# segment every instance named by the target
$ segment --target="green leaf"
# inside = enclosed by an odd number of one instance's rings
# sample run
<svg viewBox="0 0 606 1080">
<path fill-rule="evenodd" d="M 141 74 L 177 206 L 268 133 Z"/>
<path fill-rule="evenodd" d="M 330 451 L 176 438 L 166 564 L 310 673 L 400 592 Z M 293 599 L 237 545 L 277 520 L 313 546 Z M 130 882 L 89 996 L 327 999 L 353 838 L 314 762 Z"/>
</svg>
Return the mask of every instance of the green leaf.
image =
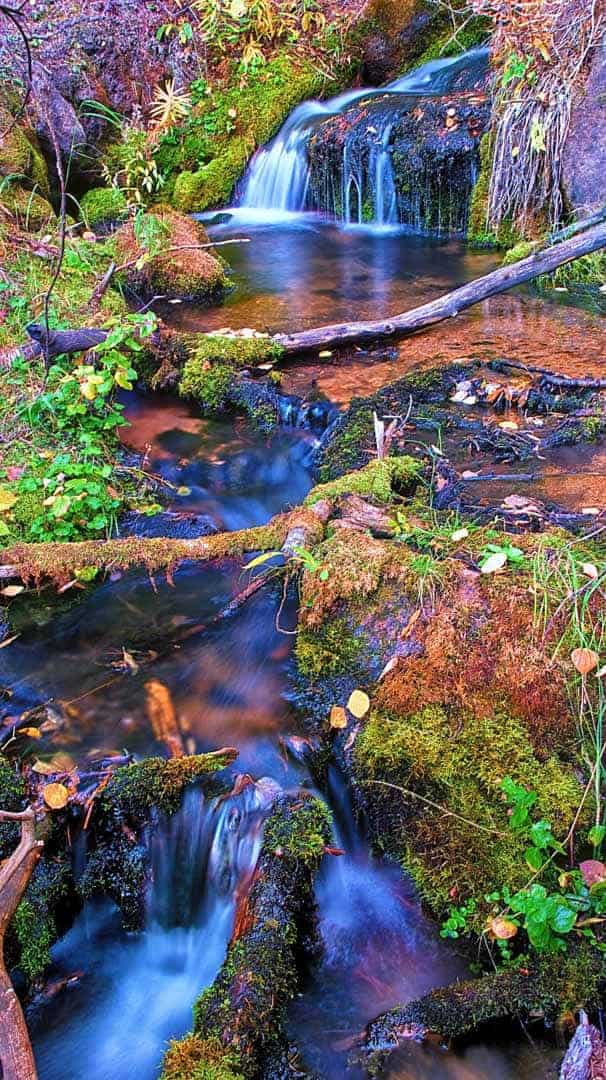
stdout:
<svg viewBox="0 0 606 1080">
<path fill-rule="evenodd" d="M 550 924 L 555 931 L 562 934 L 568 934 L 572 929 L 576 921 L 577 912 L 563 902 L 555 905 L 555 910 L 550 919 Z"/>
<path fill-rule="evenodd" d="M 599 848 L 606 836 L 606 826 L 602 825 L 596 825 L 591 828 L 588 833 L 588 837 L 589 841 L 594 847 Z"/>
<path fill-rule="evenodd" d="M 539 871 L 543 863 L 544 858 L 538 847 L 530 847 L 525 851 L 524 856 L 527 864 L 531 870 L 535 872 Z"/>
<path fill-rule="evenodd" d="M 540 820 L 532 825 L 530 832 L 530 836 L 533 843 L 536 847 L 543 850 L 549 847 L 553 840 L 550 823 L 544 820 Z"/>
<path fill-rule="evenodd" d="M 8 535 L 10 530 L 4 521 L 0 520 L 0 536 L 4 536 Z"/>
</svg>

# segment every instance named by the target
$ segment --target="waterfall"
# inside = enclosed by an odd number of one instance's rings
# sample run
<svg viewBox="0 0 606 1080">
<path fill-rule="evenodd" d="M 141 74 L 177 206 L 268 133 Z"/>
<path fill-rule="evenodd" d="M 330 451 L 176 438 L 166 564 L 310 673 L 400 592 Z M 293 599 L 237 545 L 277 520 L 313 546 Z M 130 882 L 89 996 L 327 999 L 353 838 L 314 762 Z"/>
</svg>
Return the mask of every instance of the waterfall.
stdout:
<svg viewBox="0 0 606 1080">
<path fill-rule="evenodd" d="M 428 176 L 427 164 L 397 145 L 397 125 L 403 114 L 411 114 L 420 100 L 469 91 L 487 80 L 488 49 L 476 49 L 456 58 L 433 60 L 382 88 L 353 90 L 326 102 L 308 101 L 294 110 L 273 141 L 255 155 L 244 180 L 238 205 L 246 210 L 270 212 L 273 218 L 281 214 L 312 210 L 326 213 L 348 225 L 367 223 L 382 227 L 405 224 L 420 232 L 429 227 L 439 232 L 458 232 L 465 226 L 456 212 L 432 209 L 453 202 L 455 187 L 462 182 L 464 200 L 476 167 L 473 141 L 460 149 L 465 161 L 464 176 L 455 178 L 445 162 L 438 160 L 435 180 Z M 399 151 L 401 157 L 400 172 L 406 173 L 406 183 L 398 182 L 393 162 Z"/>
<path fill-rule="evenodd" d="M 206 801 L 196 786 L 187 791 L 180 809 L 172 818 L 158 820 L 147 841 L 152 873 L 145 932 L 139 935 L 125 935 L 117 929 L 115 914 L 107 905 L 89 905 L 52 953 L 58 971 L 72 972 L 75 955 L 85 974 L 81 985 L 47 1003 L 36 1017 L 33 1035 L 40 1075 L 47 1080 L 59 1080 L 74 1075 L 74 1061 L 81 1063 L 78 1073 L 90 1080 L 154 1080 L 168 1040 L 182 1035 L 191 1024 L 191 1003 L 217 975 L 230 939 L 237 900 L 250 884 L 260 851 L 265 820 L 280 789 L 274 781 L 265 778 L 255 783 L 241 776 L 232 794 Z"/>
</svg>

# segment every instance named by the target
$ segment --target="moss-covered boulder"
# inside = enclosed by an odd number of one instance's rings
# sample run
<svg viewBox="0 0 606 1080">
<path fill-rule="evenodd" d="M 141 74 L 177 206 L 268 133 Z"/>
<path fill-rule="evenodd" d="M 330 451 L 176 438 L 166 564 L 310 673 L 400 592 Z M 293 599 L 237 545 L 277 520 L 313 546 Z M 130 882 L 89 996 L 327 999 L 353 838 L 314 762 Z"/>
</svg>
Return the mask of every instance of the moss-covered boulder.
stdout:
<svg viewBox="0 0 606 1080">
<path fill-rule="evenodd" d="M 223 412 L 230 407 L 242 405 L 259 427 L 273 426 L 279 417 L 274 393 L 267 395 L 249 395 L 251 401 L 247 403 L 241 378 L 243 372 L 262 364 L 271 365 L 279 360 L 282 355 L 282 348 L 267 335 L 257 334 L 253 336 L 209 334 L 189 337 L 184 341 L 186 356 L 179 382 L 179 391 L 182 396 L 194 399 L 205 413 L 210 415 Z"/>
<path fill-rule="evenodd" d="M 134 222 L 128 221 L 117 232 L 114 239 L 115 252 L 120 265 L 128 264 L 122 275 L 129 290 L 142 298 L 160 295 L 166 298 L 177 298 L 200 302 L 215 299 L 227 285 L 224 262 L 212 251 L 207 233 L 201 224 L 161 204 Z"/>
<path fill-rule="evenodd" d="M 80 204 L 81 215 L 86 225 L 95 232 L 104 235 L 112 231 L 122 223 L 128 215 L 128 206 L 126 198 L 119 188 L 92 188 L 82 198 Z"/>
</svg>

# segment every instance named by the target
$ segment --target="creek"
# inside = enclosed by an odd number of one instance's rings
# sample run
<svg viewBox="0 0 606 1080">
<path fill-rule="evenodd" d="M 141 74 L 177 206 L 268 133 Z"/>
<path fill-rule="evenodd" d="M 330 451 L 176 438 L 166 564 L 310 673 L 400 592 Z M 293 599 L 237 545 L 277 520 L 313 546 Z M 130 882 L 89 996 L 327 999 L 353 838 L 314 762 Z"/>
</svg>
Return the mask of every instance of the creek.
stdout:
<svg viewBox="0 0 606 1080">
<path fill-rule="evenodd" d="M 235 897 L 254 871 L 266 813 L 277 787 L 288 791 L 314 786 L 306 763 L 309 735 L 290 698 L 289 674 L 297 605 L 262 589 L 231 619 L 212 624 L 214 617 L 247 579 L 239 563 L 184 565 L 172 584 L 137 572 L 111 578 L 76 602 L 68 596 L 60 610 L 44 597 L 10 649 L 0 650 L 0 680 L 16 713 L 46 702 L 52 722 L 39 750 L 62 749 L 82 763 L 94 751 L 128 751 L 138 757 L 162 752 L 146 710 L 145 681 L 162 681 L 170 693 L 188 752 L 236 745 L 240 773 L 251 776 L 224 801 L 205 801 L 194 786 L 172 820 L 159 820 L 147 839 L 154 873 L 144 934 L 126 935 L 110 905 L 87 904 L 71 930 L 54 948 L 50 982 L 62 987 L 33 1006 L 30 1019 L 41 1080 L 153 1080 L 167 1041 L 189 1029 L 193 999 L 217 974 L 231 934 Z M 308 104 L 298 109 L 271 147 L 257 155 L 235 209 L 206 216 L 213 238 L 244 237 L 252 242 L 225 249 L 234 285 L 223 307 L 170 307 L 172 325 L 196 331 L 252 326 L 262 330 L 293 330 L 344 318 L 376 318 L 413 306 L 496 265 L 492 253 L 470 253 L 457 236 L 413 235 L 419 217 L 407 219 L 392 190 L 389 138 L 379 133 L 379 151 L 351 147 L 325 206 L 313 194 L 321 189 L 308 168 L 305 148 L 317 124 L 368 98 L 398 102 L 451 91 L 462 66 L 442 61 L 379 92 L 356 92 L 328 105 Z M 322 949 L 289 1013 L 288 1030 L 296 1058 L 321 1080 L 359 1075 L 346 1061 L 355 1035 L 379 1012 L 465 974 L 466 965 L 425 917 L 411 882 L 394 863 L 374 858 L 350 804 L 346 783 L 334 766 L 324 796 L 334 813 L 334 843 L 346 854 L 325 859 L 315 887 Z M 220 423 L 201 419 L 184 403 L 149 395 L 130 402 L 125 444 L 171 485 L 172 529 L 233 529 L 264 523 L 276 512 L 299 503 L 312 484 L 313 433 L 285 427 L 267 438 L 252 434 L 240 418 Z M 340 406 L 421 362 L 501 353 L 505 341 L 528 357 L 544 357 L 546 325 L 579 362 L 570 336 L 595 344 L 595 365 L 602 359 L 598 317 L 541 304 L 540 313 L 521 294 L 470 316 L 463 326 L 428 335 L 429 341 L 385 350 L 358 350 L 342 362 L 313 363 L 286 374 L 286 387 L 302 395 L 318 387 Z M 528 1080 L 553 1075 L 553 1050 L 526 1040 L 521 1032 L 506 1042 L 477 1043 L 458 1053 L 410 1040 L 383 1074 L 403 1080 Z M 371 180 L 377 193 L 369 221 L 362 221 L 361 207 Z M 74 857 L 82 867 L 87 851 L 76 844 Z M 155 527 L 143 517 L 135 526 L 140 532 Z M 473 55 L 476 75 L 486 58 Z M 124 649 L 134 663 L 124 672 Z"/>
</svg>

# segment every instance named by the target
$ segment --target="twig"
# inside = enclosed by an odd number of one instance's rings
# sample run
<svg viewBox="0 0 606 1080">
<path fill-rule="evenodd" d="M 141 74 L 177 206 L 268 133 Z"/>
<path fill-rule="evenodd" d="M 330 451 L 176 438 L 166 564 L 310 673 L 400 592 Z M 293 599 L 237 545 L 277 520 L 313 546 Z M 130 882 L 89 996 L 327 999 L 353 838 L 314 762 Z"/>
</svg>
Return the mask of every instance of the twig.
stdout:
<svg viewBox="0 0 606 1080">
<path fill-rule="evenodd" d="M 403 794 L 419 800 L 439 811 L 445 816 L 452 817 L 474 828 L 502 838 L 506 838 L 508 834 L 494 828 L 480 824 L 460 815 L 416 792 L 386 781 L 378 780 L 366 780 L 359 782 L 364 785 L 378 785 L 398 791 Z"/>
</svg>

